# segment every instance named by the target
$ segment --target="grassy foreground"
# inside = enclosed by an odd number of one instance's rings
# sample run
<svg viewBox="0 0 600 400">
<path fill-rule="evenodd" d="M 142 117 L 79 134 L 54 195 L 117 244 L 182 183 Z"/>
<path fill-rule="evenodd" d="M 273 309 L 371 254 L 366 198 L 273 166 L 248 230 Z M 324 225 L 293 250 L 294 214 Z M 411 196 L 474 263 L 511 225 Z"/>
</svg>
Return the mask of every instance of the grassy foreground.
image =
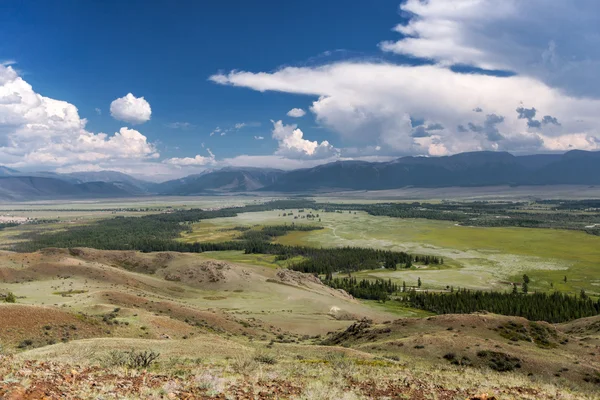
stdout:
<svg viewBox="0 0 600 400">
<path fill-rule="evenodd" d="M 55 361 L 41 353 L 30 352 L 15 356 L 0 356 L 0 397 L 9 400 L 23 399 L 108 398 L 133 399 L 308 399 L 314 400 L 403 399 L 594 399 L 594 393 L 587 394 L 509 373 L 501 374 L 485 370 L 476 370 L 458 366 L 434 366 L 414 360 L 396 360 L 374 357 L 364 353 L 341 348 L 306 348 L 284 345 L 247 347 L 239 350 L 236 355 L 213 360 L 164 355 L 149 368 L 133 368 L 115 365 L 118 349 L 111 352 L 85 353 L 81 345 L 73 343 L 70 352 L 83 352 L 89 359 L 83 363 L 80 355 L 71 360 Z M 87 349 L 95 349 L 94 343 L 85 343 Z M 65 349 L 56 349 L 64 354 L 69 352 Z"/>
</svg>

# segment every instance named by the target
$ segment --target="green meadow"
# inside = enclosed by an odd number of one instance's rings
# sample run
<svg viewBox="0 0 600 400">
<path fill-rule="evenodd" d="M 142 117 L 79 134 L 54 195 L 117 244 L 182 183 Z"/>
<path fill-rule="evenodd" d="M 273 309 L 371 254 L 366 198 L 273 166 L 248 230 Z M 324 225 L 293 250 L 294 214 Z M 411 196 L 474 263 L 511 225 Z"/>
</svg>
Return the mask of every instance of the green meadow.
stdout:
<svg viewBox="0 0 600 400">
<path fill-rule="evenodd" d="M 583 289 L 592 294 L 600 294 L 600 238 L 583 232 L 553 229 L 509 228 L 495 228 L 459 226 L 452 222 L 420 219 L 402 219 L 369 215 L 363 212 L 326 213 L 311 209 L 302 214 L 295 210 L 286 210 L 294 213 L 283 218 L 284 211 L 272 211 L 252 213 L 244 213 L 232 218 L 223 218 L 195 224 L 192 233 L 186 234 L 183 239 L 192 241 L 199 237 L 220 237 L 233 238 L 237 232 L 230 229 L 237 226 L 255 226 L 277 224 L 314 224 L 324 226 L 323 230 L 304 232 L 294 231 L 276 240 L 282 244 L 322 247 L 354 246 L 378 248 L 442 256 L 446 263 L 440 268 L 418 266 L 410 269 L 363 271 L 359 275 L 366 277 L 391 279 L 414 287 L 420 277 L 424 288 L 435 290 L 452 286 L 456 288 L 511 290 L 511 282 L 520 282 L 523 274 L 528 274 L 532 280 L 530 290 L 558 290 L 576 293 Z M 300 217 L 310 211 L 321 219 L 308 221 Z M 236 255 L 237 262 L 252 262 L 246 255 Z"/>
</svg>

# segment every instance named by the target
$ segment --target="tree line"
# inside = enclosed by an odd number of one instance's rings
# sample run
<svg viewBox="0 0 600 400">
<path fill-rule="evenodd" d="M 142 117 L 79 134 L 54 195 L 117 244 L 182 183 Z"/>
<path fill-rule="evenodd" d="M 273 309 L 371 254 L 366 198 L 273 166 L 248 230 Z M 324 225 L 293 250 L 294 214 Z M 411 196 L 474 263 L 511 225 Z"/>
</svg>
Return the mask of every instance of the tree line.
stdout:
<svg viewBox="0 0 600 400">
<path fill-rule="evenodd" d="M 374 280 L 369 280 L 363 279 L 359 281 L 354 277 L 345 277 L 341 278 L 336 278 L 326 279 L 322 282 L 335 289 L 342 289 L 354 297 L 357 298 L 372 300 L 387 301 L 390 295 L 399 291 L 398 285 L 389 280 L 378 279 Z"/>
<path fill-rule="evenodd" d="M 583 292 L 578 296 L 572 296 L 556 292 L 550 294 L 544 293 L 523 294 L 515 293 L 476 291 L 463 289 L 448 293 L 421 292 L 411 291 L 402 300 L 412 307 L 429 311 L 439 314 L 458 314 L 471 313 L 479 311 L 486 311 L 497 314 L 523 317 L 534 321 L 541 320 L 553 323 L 558 323 L 600 314 L 600 300 L 594 301 Z"/>
</svg>

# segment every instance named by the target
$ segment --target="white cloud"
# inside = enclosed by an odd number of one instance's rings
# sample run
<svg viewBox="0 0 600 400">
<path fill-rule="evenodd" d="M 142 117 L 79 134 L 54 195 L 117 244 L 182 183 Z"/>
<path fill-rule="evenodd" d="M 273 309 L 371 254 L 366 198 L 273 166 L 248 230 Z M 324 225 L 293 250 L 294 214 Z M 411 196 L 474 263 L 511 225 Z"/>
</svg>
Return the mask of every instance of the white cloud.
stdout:
<svg viewBox="0 0 600 400">
<path fill-rule="evenodd" d="M 235 124 L 235 129 L 239 129 L 237 130 L 244 128 L 246 125 L 246 123 L 239 123 Z"/>
<path fill-rule="evenodd" d="M 195 127 L 195 125 L 188 122 L 171 122 L 173 123 L 169 123 L 165 124 L 166 127 L 172 129 L 187 129 Z"/>
<path fill-rule="evenodd" d="M 254 136 L 254 139 L 257 140 L 264 140 L 264 137 L 262 136 Z"/>
<path fill-rule="evenodd" d="M 296 118 L 303 117 L 306 113 L 303 109 L 299 108 L 294 108 L 287 112 L 287 114 L 288 116 Z"/>
<path fill-rule="evenodd" d="M 188 166 L 192 165 L 197 166 L 201 166 L 209 164 L 214 161 L 210 157 L 206 157 L 198 155 L 194 156 L 196 157 L 190 158 L 192 157 L 178 158 L 172 158 L 164 160 L 163 162 L 168 164 L 182 166 Z"/>
<path fill-rule="evenodd" d="M 318 96 L 311 108 L 320 123 L 350 140 L 368 142 L 376 141 L 400 154 L 434 154 L 489 149 L 521 151 L 554 150 L 554 138 L 561 137 L 565 143 L 579 135 L 596 137 L 600 119 L 596 110 L 600 107 L 599 100 L 568 96 L 536 79 L 523 76 L 499 77 L 477 74 L 461 74 L 440 66 L 425 65 L 417 66 L 343 62 L 317 67 L 288 67 L 272 73 L 255 73 L 236 71 L 212 80 L 231 85 L 246 87 L 260 91 L 270 90 Z M 541 114 L 558 118 L 562 126 L 548 124 L 533 132 L 527 125 L 527 120 L 519 119 L 516 110 L 521 103 L 538 109 Z M 499 142 L 488 140 L 495 136 L 459 129 L 459 125 L 485 125 L 486 117 L 493 114 L 503 117 L 502 121 L 494 125 L 505 139 Z M 413 130 L 411 117 L 425 119 L 427 126 L 440 126 L 445 128 L 435 131 L 436 142 L 411 137 Z M 579 142 L 588 150 L 600 148 L 597 141 Z M 484 108 L 487 113 L 473 113 L 473 108 Z"/>
<path fill-rule="evenodd" d="M 89 132 L 85 128 L 87 120 L 79 117 L 77 108 L 72 104 L 40 95 L 9 66 L 0 65 L 0 99 L 10 99 L 0 102 L 0 163 L 18 168 L 43 168 L 56 167 L 65 168 L 76 165 L 94 163 L 98 165 L 105 163 L 109 168 L 132 162 L 157 158 L 159 155 L 154 145 L 148 142 L 146 137 L 136 130 L 123 127 L 113 135 Z"/>
<path fill-rule="evenodd" d="M 95 111 L 97 115 L 101 115 L 102 114 L 102 110 L 99 108 L 95 108 Z"/>
<path fill-rule="evenodd" d="M 307 158 L 322 159 L 331 157 L 336 155 L 339 151 L 330 145 L 328 141 L 317 142 L 304 139 L 302 131 L 295 124 L 288 125 L 284 125 L 281 120 L 278 121 L 272 121 L 273 125 L 272 137 L 277 140 L 279 145 L 276 154 L 285 156 L 291 158 Z"/>
<path fill-rule="evenodd" d="M 215 156 L 209 148 L 205 148 L 209 156 L 205 156 L 197 155 L 194 157 L 176 158 L 172 158 L 166 159 L 161 162 L 171 165 L 180 167 L 199 166 L 203 166 L 210 165 L 215 163 Z"/>
<path fill-rule="evenodd" d="M 406 25 L 399 25 L 394 29 L 404 36 L 400 40 L 381 42 L 380 47 L 384 50 L 415 57 L 431 59 L 443 65 L 463 64 L 486 68 L 509 70 L 541 80 L 554 87 L 558 87 L 572 94 L 598 97 L 600 82 L 597 72 L 600 67 L 600 36 L 597 31 L 600 24 L 600 3 L 595 0 L 501 0 L 431 0 L 427 1 L 409 0 L 401 5 L 401 10 L 413 16 Z"/>
<path fill-rule="evenodd" d="M 600 67 L 600 4 L 593 0 L 558 1 L 482 0 L 409 0 L 401 4 L 401 11 L 410 18 L 408 24 L 396 26 L 395 30 L 403 35 L 400 40 L 380 43 L 382 50 L 435 61 L 436 65 L 401 65 L 365 62 L 341 62 L 312 67 L 288 67 L 272 72 L 253 72 L 235 71 L 210 77 L 216 83 L 250 88 L 259 91 L 275 91 L 316 96 L 311 108 L 320 124 L 337 132 L 346 140 L 369 145 L 376 143 L 396 154 L 426 154 L 435 155 L 486 149 L 519 152 L 551 151 L 574 148 L 599 150 L 600 115 L 596 111 L 600 106 L 600 80 L 596 72 Z M 456 64 L 513 71 L 517 74 L 503 77 L 486 74 L 456 72 L 448 67 Z M 518 107 L 537 109 L 538 118 L 519 118 Z M 413 126 L 414 120 L 425 120 L 421 126 Z"/>
<path fill-rule="evenodd" d="M 115 119 L 133 124 L 140 124 L 150 120 L 151 114 L 151 108 L 149 103 L 142 97 L 136 98 L 132 93 L 128 93 L 126 96 L 116 99 L 111 103 L 110 108 L 111 115 Z"/>
</svg>

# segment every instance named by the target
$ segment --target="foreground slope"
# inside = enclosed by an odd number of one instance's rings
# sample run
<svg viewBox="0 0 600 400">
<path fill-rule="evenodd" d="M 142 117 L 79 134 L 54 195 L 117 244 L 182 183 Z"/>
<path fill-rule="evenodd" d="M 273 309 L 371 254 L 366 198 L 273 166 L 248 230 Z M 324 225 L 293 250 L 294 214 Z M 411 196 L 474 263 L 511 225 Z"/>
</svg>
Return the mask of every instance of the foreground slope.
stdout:
<svg viewBox="0 0 600 400">
<path fill-rule="evenodd" d="M 594 399 L 600 385 L 600 338 L 598 318 L 583 319 L 556 326 L 492 314 L 456 315 L 398 319 L 392 314 L 371 308 L 345 294 L 322 285 L 316 277 L 287 270 L 213 260 L 206 254 L 150 253 L 77 249 L 48 249 L 35 253 L 0 252 L 0 297 L 11 291 L 17 296 L 17 304 L 0 304 L 0 398 L 21 399 L 103 398 L 116 395 L 123 398 L 354 399 L 388 398 L 437 399 L 555 399 Z M 154 351 L 159 357 L 146 367 L 137 368 L 126 363 L 130 354 L 147 354 Z"/>
</svg>

